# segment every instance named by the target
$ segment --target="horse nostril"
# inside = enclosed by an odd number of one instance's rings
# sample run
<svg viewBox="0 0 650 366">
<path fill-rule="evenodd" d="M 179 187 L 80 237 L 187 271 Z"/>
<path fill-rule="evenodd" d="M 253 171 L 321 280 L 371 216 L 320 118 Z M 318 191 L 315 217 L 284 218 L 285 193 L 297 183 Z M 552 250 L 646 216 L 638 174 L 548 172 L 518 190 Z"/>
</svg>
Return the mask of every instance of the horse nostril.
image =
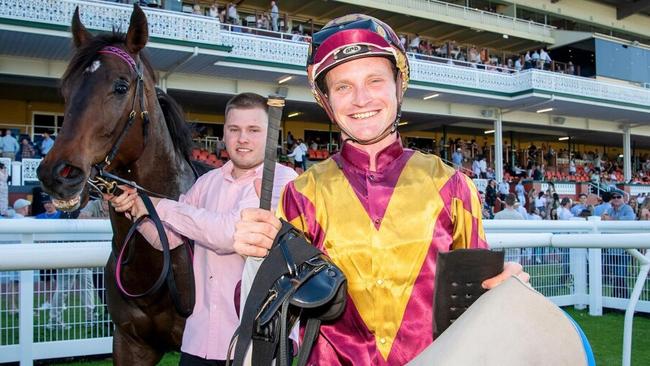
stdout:
<svg viewBox="0 0 650 366">
<path fill-rule="evenodd" d="M 56 169 L 57 174 L 59 178 L 66 180 L 77 180 L 84 175 L 83 174 L 82 170 L 71 165 L 64 163 L 60 163 Z"/>
</svg>

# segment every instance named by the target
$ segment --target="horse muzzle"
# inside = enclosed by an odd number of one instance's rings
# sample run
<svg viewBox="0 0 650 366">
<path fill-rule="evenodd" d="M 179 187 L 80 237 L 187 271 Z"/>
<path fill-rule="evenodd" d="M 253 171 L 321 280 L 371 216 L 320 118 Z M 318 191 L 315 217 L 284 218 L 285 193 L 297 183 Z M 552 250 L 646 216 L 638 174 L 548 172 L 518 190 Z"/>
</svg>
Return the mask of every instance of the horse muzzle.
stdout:
<svg viewBox="0 0 650 366">
<path fill-rule="evenodd" d="M 83 170 L 70 164 L 64 162 L 60 162 L 53 164 L 48 164 L 47 159 L 39 166 L 37 170 L 38 177 L 42 184 L 44 190 L 52 196 L 52 201 L 56 208 L 65 211 L 74 211 L 80 206 L 81 196 L 86 180 L 86 175 Z"/>
</svg>

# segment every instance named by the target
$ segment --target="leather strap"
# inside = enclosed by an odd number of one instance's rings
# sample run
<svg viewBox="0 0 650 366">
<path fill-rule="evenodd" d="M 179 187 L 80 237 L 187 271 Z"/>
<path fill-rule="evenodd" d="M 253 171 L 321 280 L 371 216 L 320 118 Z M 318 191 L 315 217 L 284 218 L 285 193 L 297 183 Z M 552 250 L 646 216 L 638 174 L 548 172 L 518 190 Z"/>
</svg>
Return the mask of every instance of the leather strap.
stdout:
<svg viewBox="0 0 650 366">
<path fill-rule="evenodd" d="M 290 272 L 290 271 L 281 248 L 277 245 L 279 239 L 285 237 L 293 227 L 284 221 L 283 226 L 278 234 L 271 250 L 261 265 L 245 304 L 237 341 L 233 365 L 242 366 L 251 341 L 253 341 L 253 365 L 269 365 L 275 356 L 280 329 L 274 329 L 273 339 L 253 339 L 253 329 L 255 320 L 258 316 L 269 290 L 279 277 Z M 302 237 L 297 236 L 289 239 L 285 242 L 296 263 L 301 263 L 321 253 L 320 251 L 311 245 L 307 244 Z"/>
</svg>

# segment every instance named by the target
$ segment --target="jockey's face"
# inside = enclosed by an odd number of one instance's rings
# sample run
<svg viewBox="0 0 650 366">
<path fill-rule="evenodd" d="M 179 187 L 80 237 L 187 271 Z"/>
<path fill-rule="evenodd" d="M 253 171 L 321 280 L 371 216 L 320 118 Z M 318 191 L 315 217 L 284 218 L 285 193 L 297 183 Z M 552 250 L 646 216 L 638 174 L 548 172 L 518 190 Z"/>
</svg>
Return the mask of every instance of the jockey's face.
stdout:
<svg viewBox="0 0 650 366">
<path fill-rule="evenodd" d="M 337 123 L 360 140 L 368 140 L 376 137 L 395 121 L 397 110 L 397 87 L 392 65 L 390 61 L 383 57 L 367 57 L 347 62 L 335 67 L 326 74 L 327 95 Z"/>
<path fill-rule="evenodd" d="M 224 140 L 228 154 L 234 165 L 233 175 L 237 177 L 249 170 L 255 168 L 263 162 L 264 158 L 268 119 L 268 114 L 262 108 L 242 109 L 235 108 L 230 110 L 226 116 L 224 128 Z"/>
</svg>

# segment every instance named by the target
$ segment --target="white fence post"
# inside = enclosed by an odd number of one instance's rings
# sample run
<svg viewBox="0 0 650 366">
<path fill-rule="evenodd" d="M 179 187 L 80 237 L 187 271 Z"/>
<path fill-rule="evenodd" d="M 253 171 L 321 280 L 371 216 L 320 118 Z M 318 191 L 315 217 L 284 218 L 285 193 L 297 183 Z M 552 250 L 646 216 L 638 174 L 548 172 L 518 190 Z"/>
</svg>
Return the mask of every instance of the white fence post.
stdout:
<svg viewBox="0 0 650 366">
<path fill-rule="evenodd" d="M 575 309 L 582 310 L 586 308 L 587 298 L 587 249 L 579 249 L 569 248 L 570 270 L 573 279 L 574 289 L 574 305 Z"/>
<path fill-rule="evenodd" d="M 603 312 L 602 311 L 603 304 L 602 295 L 602 249 L 588 249 L 589 253 L 589 314 L 593 316 L 602 316 Z M 600 221 L 600 217 L 589 217 L 587 221 Z M 599 231 L 594 224 L 593 233 L 598 235 Z"/>
<path fill-rule="evenodd" d="M 22 184 L 22 166 L 21 162 L 13 161 L 10 168 L 11 170 L 11 182 L 12 186 L 21 186 Z"/>
<path fill-rule="evenodd" d="M 19 306 L 20 310 L 19 317 L 19 324 L 20 366 L 24 366 L 33 365 L 34 357 L 33 349 L 34 339 L 34 270 L 24 270 L 20 271 L 19 300 Z M 21 234 L 21 244 L 30 244 L 34 242 L 34 234 Z"/>
</svg>

